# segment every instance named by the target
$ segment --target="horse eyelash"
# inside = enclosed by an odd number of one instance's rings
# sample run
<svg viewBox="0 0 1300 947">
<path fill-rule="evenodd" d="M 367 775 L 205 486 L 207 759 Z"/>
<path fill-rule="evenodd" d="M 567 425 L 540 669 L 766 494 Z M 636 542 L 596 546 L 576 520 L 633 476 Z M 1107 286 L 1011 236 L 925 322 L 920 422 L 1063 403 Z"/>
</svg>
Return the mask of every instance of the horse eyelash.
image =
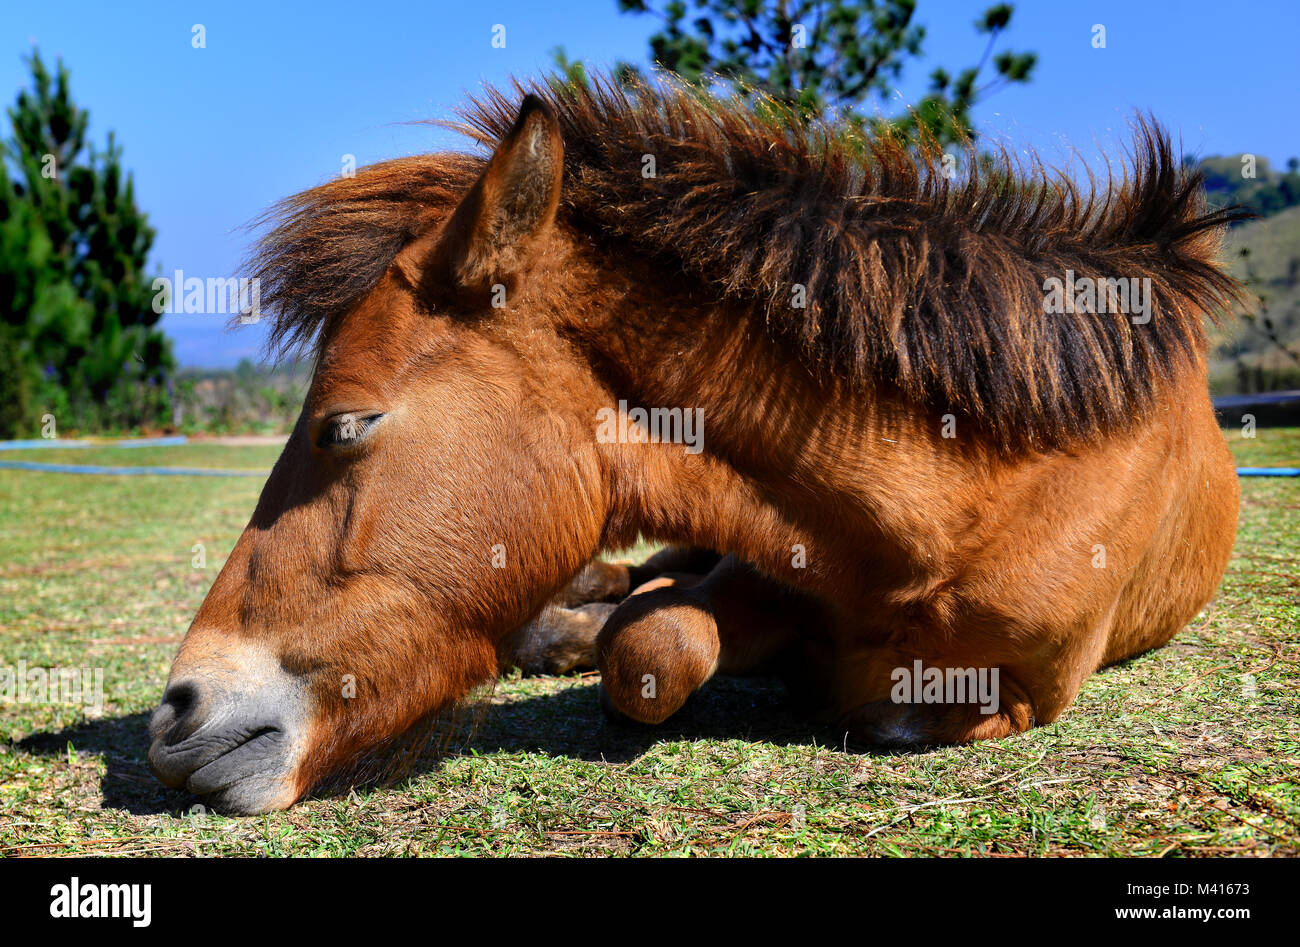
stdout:
<svg viewBox="0 0 1300 947">
<path fill-rule="evenodd" d="M 366 416 L 342 415 L 330 421 L 321 434 L 316 446 L 322 448 L 352 445 L 362 439 L 376 421 L 383 417 L 382 413 Z"/>
</svg>

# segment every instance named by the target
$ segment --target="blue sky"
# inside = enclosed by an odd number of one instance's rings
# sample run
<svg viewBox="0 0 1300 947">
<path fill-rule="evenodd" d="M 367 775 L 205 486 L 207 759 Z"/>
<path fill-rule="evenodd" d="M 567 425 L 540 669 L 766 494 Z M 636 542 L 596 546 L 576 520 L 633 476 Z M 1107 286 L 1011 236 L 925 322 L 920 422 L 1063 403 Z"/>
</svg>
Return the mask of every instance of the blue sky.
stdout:
<svg viewBox="0 0 1300 947">
<path fill-rule="evenodd" d="M 467 89 L 548 69 L 555 45 L 596 67 L 623 59 L 644 63 L 657 20 L 618 13 L 615 0 L 473 0 L 469 2 L 317 0 L 307 3 L 94 1 L 53 4 L 5 3 L 0 11 L 0 97 L 8 103 L 29 78 L 23 58 L 35 43 L 49 61 L 61 55 L 71 70 L 73 96 L 92 113 L 91 138 L 99 144 L 114 129 L 135 177 L 138 199 L 158 231 L 153 258 L 158 269 L 205 277 L 235 275 L 250 236 L 238 228 L 279 198 L 338 175 L 346 153 L 362 164 L 401 155 L 468 146 L 451 133 L 408 121 L 447 117 Z M 1036 51 L 1040 58 L 1032 83 L 1003 90 L 973 111 L 980 132 L 1064 163 L 1074 148 L 1086 156 L 1121 145 L 1135 109 L 1149 109 L 1181 139 L 1184 152 L 1203 155 L 1251 151 L 1279 165 L 1300 152 L 1296 122 L 1300 69 L 1300 5 L 1293 0 L 1266 2 L 1021 0 L 1000 48 Z M 899 85 L 897 103 L 916 101 L 936 64 L 954 71 L 978 61 L 984 42 L 970 25 L 990 0 L 920 0 L 917 19 L 928 28 L 924 59 L 911 62 Z M 262 326 L 227 332 L 221 315 L 164 316 L 182 365 L 226 366 L 261 353 Z M 505 49 L 492 48 L 492 29 L 498 23 L 506 27 Z M 1106 49 L 1092 48 L 1093 24 L 1106 27 Z M 206 28 L 206 49 L 190 45 L 195 23 Z"/>
</svg>

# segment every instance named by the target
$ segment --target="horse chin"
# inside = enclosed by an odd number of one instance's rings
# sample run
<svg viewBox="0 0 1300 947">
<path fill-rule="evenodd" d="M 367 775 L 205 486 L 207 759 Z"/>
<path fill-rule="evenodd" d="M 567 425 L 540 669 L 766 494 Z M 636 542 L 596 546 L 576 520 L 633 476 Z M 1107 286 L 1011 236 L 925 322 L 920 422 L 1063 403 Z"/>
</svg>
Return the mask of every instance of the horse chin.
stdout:
<svg viewBox="0 0 1300 947">
<path fill-rule="evenodd" d="M 209 795 L 202 797 L 203 803 L 219 813 L 232 816 L 249 816 L 287 809 L 294 805 L 301 795 L 296 779 L 267 776 L 263 777 L 250 777 Z"/>
<path fill-rule="evenodd" d="M 166 786 L 191 792 L 217 811 L 233 814 L 256 814 L 289 807 L 303 792 L 299 774 L 306 754 L 312 703 L 306 683 L 258 648 L 241 644 L 203 648 L 203 657 L 196 661 L 194 651 L 178 656 L 161 703 L 151 718 L 149 762 L 154 774 Z"/>
</svg>

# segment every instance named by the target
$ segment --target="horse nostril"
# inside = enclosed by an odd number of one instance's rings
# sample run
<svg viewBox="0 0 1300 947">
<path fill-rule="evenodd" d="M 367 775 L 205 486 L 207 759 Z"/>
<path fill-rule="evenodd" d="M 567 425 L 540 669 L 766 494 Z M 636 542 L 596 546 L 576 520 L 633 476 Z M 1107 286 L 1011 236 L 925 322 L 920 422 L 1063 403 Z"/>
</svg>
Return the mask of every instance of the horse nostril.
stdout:
<svg viewBox="0 0 1300 947">
<path fill-rule="evenodd" d="M 181 682 L 170 686 L 164 694 L 160 705 L 153 715 L 150 722 L 150 733 L 154 738 L 165 737 L 168 743 L 180 742 L 197 728 L 192 718 L 199 702 L 197 685 L 191 682 Z"/>
<path fill-rule="evenodd" d="M 193 683 L 185 682 L 170 686 L 163 696 L 163 703 L 172 705 L 175 709 L 178 719 L 184 717 L 197 701 L 197 688 Z"/>
</svg>

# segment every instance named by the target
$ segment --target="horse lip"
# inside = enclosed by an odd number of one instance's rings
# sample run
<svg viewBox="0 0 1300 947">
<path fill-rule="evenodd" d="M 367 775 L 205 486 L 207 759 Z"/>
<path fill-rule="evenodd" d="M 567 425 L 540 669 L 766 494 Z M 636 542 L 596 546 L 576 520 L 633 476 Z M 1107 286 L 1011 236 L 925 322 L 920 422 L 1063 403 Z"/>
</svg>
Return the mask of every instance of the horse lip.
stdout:
<svg viewBox="0 0 1300 947">
<path fill-rule="evenodd" d="M 228 721 L 218 733 L 210 726 L 202 726 L 180 742 L 168 744 L 166 734 L 159 734 L 154 740 L 148 755 L 150 767 L 156 777 L 170 788 L 184 788 L 198 796 L 226 788 L 242 779 L 283 772 L 288 734 L 277 722 L 247 727 L 231 727 Z"/>
<path fill-rule="evenodd" d="M 285 767 L 286 732 L 278 726 L 264 726 L 253 731 L 190 774 L 186 781 L 186 789 L 197 795 L 204 795 L 228 788 L 246 779 L 282 774 Z"/>
</svg>

